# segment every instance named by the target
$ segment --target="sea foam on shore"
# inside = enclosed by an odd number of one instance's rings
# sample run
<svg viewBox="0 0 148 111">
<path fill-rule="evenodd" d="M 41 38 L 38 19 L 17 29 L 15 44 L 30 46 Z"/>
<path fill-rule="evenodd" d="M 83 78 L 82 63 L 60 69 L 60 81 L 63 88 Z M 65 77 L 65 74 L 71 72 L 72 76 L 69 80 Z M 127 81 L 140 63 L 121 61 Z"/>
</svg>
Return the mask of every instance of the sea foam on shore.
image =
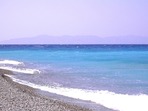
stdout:
<svg viewBox="0 0 148 111">
<path fill-rule="evenodd" d="M 87 90 L 83 89 L 71 88 L 54 86 L 47 86 L 35 84 L 28 81 L 23 80 L 15 78 L 13 75 L 5 75 L 9 77 L 13 80 L 13 81 L 18 83 L 24 85 L 37 89 L 44 91 L 46 91 L 50 93 L 52 93 L 76 99 L 80 99 L 81 100 L 94 102 L 94 103 L 103 105 L 104 106 L 115 110 L 126 111 L 139 111 L 139 109 L 143 108 L 142 111 L 147 111 L 148 109 L 146 102 L 147 104 L 148 102 L 148 95 L 143 94 L 135 95 L 123 94 L 119 94 L 105 90 Z M 5 61 L 4 59 L 5 63 L 6 66 L 1 66 L 0 67 L 2 69 L 19 73 L 30 74 L 40 73 L 40 71 L 36 69 L 31 69 L 25 68 L 27 69 L 21 68 L 16 68 L 11 66 L 7 66 L 9 64 L 13 65 L 20 65 L 20 63 L 26 65 L 22 62 L 16 61 L 11 62 L 13 61 L 10 60 L 10 64 L 9 63 L 9 61 Z M 0 61 L 3 63 L 4 65 L 4 62 Z M 13 63 L 14 62 L 14 64 Z"/>
<path fill-rule="evenodd" d="M 148 96 L 143 94 L 139 95 L 135 95 L 121 94 L 117 94 L 112 92 L 106 91 L 98 91 L 86 90 L 70 88 L 59 87 L 55 87 L 43 86 L 35 84 L 22 80 L 17 79 L 10 75 L 7 75 L 12 78 L 13 81 L 23 85 L 26 85 L 36 89 L 41 89 L 39 90 L 45 91 L 56 94 L 72 98 L 76 99 L 80 99 L 82 100 L 94 102 L 115 110 L 124 111 L 140 111 L 138 110 L 142 108 L 142 111 L 148 111 L 148 105 L 147 107 L 148 100 Z"/>
<path fill-rule="evenodd" d="M 0 69 L 8 70 L 19 73 L 30 74 L 36 74 L 40 73 L 40 70 L 36 69 L 33 69 L 21 67 L 19 66 L 21 65 L 25 66 L 26 65 L 22 62 L 17 61 L 13 60 L 1 60 L 0 63 Z"/>
<path fill-rule="evenodd" d="M 11 72 L 9 71 L 0 69 L 0 110 L 3 111 L 24 111 L 28 110 L 33 111 L 90 111 L 89 109 L 83 108 L 79 106 L 74 105 L 66 103 L 61 101 L 55 100 L 48 98 L 43 97 L 34 93 L 33 89 L 26 86 L 25 86 L 12 82 L 10 78 L 8 78 L 4 75 L 2 74 L 8 73 L 10 74 Z"/>
<path fill-rule="evenodd" d="M 148 103 L 148 58 L 148 45 L 122 45 L 117 45 L 40 45 L 21 45 L 6 45 L 0 46 L 0 66 L 1 68 L 13 71 L 15 75 L 12 76 L 13 81 L 17 82 L 20 84 L 32 87 L 47 92 L 52 93 L 66 97 L 75 98 L 82 101 L 86 101 L 98 105 L 102 105 L 109 108 L 118 110 L 123 111 L 148 111 L 148 107 L 146 103 Z M 40 73 L 36 73 L 36 69 L 40 71 Z"/>
</svg>

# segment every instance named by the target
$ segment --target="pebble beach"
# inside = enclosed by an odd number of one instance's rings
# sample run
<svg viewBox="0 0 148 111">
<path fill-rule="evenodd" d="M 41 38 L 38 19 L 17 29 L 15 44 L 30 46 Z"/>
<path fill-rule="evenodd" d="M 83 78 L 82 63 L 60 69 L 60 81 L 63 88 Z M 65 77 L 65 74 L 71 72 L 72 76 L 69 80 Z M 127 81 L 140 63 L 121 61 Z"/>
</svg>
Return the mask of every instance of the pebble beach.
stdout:
<svg viewBox="0 0 148 111">
<path fill-rule="evenodd" d="M 5 70 L 1 70 L 0 68 L 0 111 L 90 111 L 92 110 L 88 109 L 78 106 L 62 102 L 63 101 L 54 100 L 49 98 L 45 98 L 41 96 L 34 93 L 34 91 L 35 89 L 25 86 L 19 84 L 14 82 L 8 77 L 4 75 L 5 73 L 8 74 L 12 74 L 12 72 Z"/>
<path fill-rule="evenodd" d="M 41 94 L 37 93 L 36 89 L 30 87 L 25 85 L 20 84 L 15 82 L 9 77 L 6 75 L 13 75 L 13 72 L 12 72 L 8 70 L 0 69 L 0 111 L 114 111 L 112 110 L 100 105 L 98 105 L 97 110 L 95 107 L 95 109 L 84 107 L 83 107 L 80 105 L 76 105 L 68 102 L 62 101 L 61 100 L 61 99 L 51 97 L 44 96 Z"/>
</svg>

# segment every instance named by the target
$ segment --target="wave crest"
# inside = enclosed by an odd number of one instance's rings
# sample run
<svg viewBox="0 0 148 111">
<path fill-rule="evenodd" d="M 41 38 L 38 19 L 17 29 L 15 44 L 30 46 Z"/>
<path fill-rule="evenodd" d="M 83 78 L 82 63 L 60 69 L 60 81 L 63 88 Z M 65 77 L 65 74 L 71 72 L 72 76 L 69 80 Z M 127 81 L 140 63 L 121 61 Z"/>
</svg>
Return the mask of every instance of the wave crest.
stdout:
<svg viewBox="0 0 148 111">
<path fill-rule="evenodd" d="M 7 65 L 23 65 L 25 63 L 21 62 L 12 60 L 2 60 L 1 59 L 0 64 Z"/>
<path fill-rule="evenodd" d="M 40 71 L 36 69 L 32 69 L 24 68 L 20 68 L 6 67 L 0 67 L 2 69 L 3 69 L 15 72 L 27 74 L 36 74 L 40 73 Z"/>
<path fill-rule="evenodd" d="M 139 95 L 135 95 L 121 94 L 117 94 L 113 92 L 105 91 L 94 90 L 90 90 L 76 89 L 72 88 L 56 87 L 43 86 L 34 84 L 26 81 L 17 79 L 12 77 L 13 76 L 7 75 L 12 78 L 14 82 L 16 82 L 25 85 L 38 89 L 52 93 L 73 98 L 78 99 L 89 101 L 96 102 L 94 103 L 100 104 L 104 106 L 115 110 L 124 111 L 148 111 L 148 104 L 147 106 L 148 100 L 148 95 L 141 94 Z"/>
</svg>

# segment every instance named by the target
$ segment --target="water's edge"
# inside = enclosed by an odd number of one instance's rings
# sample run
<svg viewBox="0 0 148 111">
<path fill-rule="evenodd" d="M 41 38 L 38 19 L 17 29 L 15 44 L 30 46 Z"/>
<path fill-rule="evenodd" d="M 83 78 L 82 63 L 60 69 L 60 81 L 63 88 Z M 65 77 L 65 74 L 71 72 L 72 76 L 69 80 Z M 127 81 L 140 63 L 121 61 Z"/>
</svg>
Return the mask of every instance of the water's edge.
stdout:
<svg viewBox="0 0 148 111">
<path fill-rule="evenodd" d="M 11 73 L 10 75 L 8 74 L 3 74 L 3 76 L 2 74 L 3 78 L 7 80 L 7 82 L 13 85 L 15 84 L 16 87 L 20 89 L 24 92 L 31 94 L 32 96 L 36 96 L 41 98 L 50 99 L 65 103 L 71 105 L 76 105 L 77 107 L 81 107 L 85 109 L 89 109 L 95 111 L 116 111 L 111 109 L 110 109 L 98 104 L 92 103 L 89 102 L 91 101 L 84 101 L 80 100 L 67 97 L 60 95 L 55 94 L 48 92 L 33 88 L 24 84 L 16 83 L 18 82 L 13 81 L 13 78 L 11 78 Z M 10 71 L 12 74 L 13 76 L 13 72 Z M 0 72 L 1 74 L 1 70 Z"/>
</svg>

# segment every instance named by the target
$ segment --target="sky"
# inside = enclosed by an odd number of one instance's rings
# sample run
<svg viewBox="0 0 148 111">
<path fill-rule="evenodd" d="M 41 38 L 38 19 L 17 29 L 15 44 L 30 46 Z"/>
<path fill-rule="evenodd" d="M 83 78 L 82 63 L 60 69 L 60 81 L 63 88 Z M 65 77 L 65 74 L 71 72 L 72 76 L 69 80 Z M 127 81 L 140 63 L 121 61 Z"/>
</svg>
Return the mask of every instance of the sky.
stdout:
<svg viewBox="0 0 148 111">
<path fill-rule="evenodd" d="M 31 37 L 42 35 L 57 36 L 59 37 L 62 36 L 64 40 L 64 35 L 68 35 L 73 37 L 90 36 L 88 35 L 102 37 L 104 38 L 125 36 L 129 37 L 130 35 L 135 36 L 135 40 L 138 37 L 148 37 L 148 0 L 0 0 L 0 41 L 18 38 Z"/>
</svg>

